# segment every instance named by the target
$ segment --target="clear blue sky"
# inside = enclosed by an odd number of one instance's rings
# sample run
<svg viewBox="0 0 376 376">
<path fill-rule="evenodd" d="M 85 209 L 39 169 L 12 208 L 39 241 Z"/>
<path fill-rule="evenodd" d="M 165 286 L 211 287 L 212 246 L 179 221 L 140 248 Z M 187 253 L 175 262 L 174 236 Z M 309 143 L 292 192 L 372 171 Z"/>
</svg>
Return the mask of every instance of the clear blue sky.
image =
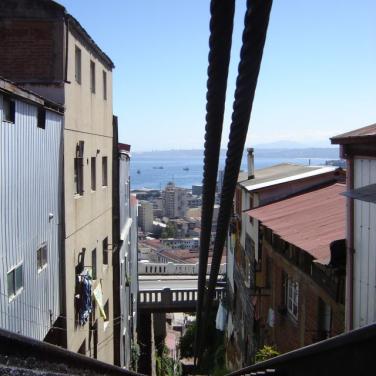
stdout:
<svg viewBox="0 0 376 376">
<path fill-rule="evenodd" d="M 269 28 L 246 146 L 283 140 L 289 140 L 322 147 L 331 136 L 376 122 L 376 0 L 314 0 L 274 0 Z M 131 144 L 135 151 L 202 148 L 204 139 L 206 79 L 209 27 L 209 0 L 58 0 L 72 15 L 76 17 L 102 49 L 111 57 L 116 66 L 114 73 L 114 113 L 119 116 L 120 140 Z M 245 0 L 237 0 L 232 57 L 222 146 L 227 145 L 228 134 L 243 24 Z"/>
</svg>

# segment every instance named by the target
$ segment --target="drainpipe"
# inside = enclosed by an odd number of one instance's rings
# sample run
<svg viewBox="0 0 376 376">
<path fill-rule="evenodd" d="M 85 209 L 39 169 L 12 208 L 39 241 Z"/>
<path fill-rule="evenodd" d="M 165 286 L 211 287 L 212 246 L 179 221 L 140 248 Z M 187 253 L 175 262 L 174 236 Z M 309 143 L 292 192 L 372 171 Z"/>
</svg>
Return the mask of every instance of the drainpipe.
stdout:
<svg viewBox="0 0 376 376">
<path fill-rule="evenodd" d="M 346 278 L 346 293 L 345 308 L 346 306 L 345 315 L 345 328 L 347 332 L 353 329 L 354 301 L 354 253 L 354 200 L 351 198 L 347 198 L 347 252 L 346 271 L 347 269 Z M 354 190 L 354 161 L 353 156 L 347 156 L 347 191 Z"/>
</svg>

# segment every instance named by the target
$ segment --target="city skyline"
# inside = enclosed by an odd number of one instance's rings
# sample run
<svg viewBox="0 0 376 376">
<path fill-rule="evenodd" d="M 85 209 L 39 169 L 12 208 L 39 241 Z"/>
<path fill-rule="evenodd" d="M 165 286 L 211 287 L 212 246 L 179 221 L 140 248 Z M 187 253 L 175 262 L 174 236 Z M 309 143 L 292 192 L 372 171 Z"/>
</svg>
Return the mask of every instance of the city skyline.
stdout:
<svg viewBox="0 0 376 376">
<path fill-rule="evenodd" d="M 274 1 L 247 141 L 249 145 L 283 141 L 301 142 L 309 146 L 329 146 L 328 138 L 352 129 L 373 123 L 376 112 L 372 98 L 375 98 L 376 74 L 373 68 L 376 60 L 376 52 L 372 45 L 376 30 L 372 17 L 376 10 L 376 5 L 372 0 L 363 1 L 356 7 L 348 0 L 342 1 L 340 6 L 320 0 L 314 3 L 286 2 Z M 83 2 L 60 0 L 70 13 L 77 18 L 115 63 L 114 80 L 114 111 L 119 117 L 120 139 L 130 143 L 135 151 L 179 149 L 199 149 L 203 147 L 205 120 L 208 39 L 209 1 L 195 1 L 185 3 L 170 1 L 157 2 L 135 1 L 102 3 L 95 0 L 89 9 Z M 226 148 L 228 136 L 243 24 L 245 1 L 237 1 L 233 37 L 232 59 L 230 69 L 222 145 Z"/>
</svg>

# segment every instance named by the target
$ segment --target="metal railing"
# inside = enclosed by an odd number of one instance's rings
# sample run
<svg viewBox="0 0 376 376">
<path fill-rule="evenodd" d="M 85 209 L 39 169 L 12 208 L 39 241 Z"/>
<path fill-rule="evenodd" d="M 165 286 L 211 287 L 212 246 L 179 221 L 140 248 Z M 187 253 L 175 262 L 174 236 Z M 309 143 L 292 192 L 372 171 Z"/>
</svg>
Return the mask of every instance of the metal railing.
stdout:
<svg viewBox="0 0 376 376">
<path fill-rule="evenodd" d="M 172 262 L 164 263 L 144 262 L 138 262 L 138 274 L 141 275 L 198 275 L 199 263 L 191 264 L 174 263 Z M 226 272 L 226 263 L 220 265 L 220 269 L 219 274 L 224 275 Z M 209 274 L 211 265 L 210 263 L 207 268 L 207 274 Z"/>
<path fill-rule="evenodd" d="M 139 291 L 138 296 L 138 305 L 139 309 L 146 309 L 153 310 L 160 309 L 167 310 L 171 309 L 175 310 L 184 309 L 195 309 L 197 301 L 198 295 L 197 289 L 192 289 L 172 290 L 168 288 L 161 290 L 147 290 Z M 215 291 L 215 300 L 218 301 L 225 296 L 225 288 L 217 288 Z"/>
<path fill-rule="evenodd" d="M 374 366 L 376 342 L 376 323 L 368 326 L 348 332 L 314 344 L 281 355 L 263 362 L 258 363 L 231 373 L 226 376 L 255 375 L 296 376 L 296 375 L 313 376 L 327 376 L 338 375 L 342 376 L 369 375 L 374 374 Z"/>
</svg>

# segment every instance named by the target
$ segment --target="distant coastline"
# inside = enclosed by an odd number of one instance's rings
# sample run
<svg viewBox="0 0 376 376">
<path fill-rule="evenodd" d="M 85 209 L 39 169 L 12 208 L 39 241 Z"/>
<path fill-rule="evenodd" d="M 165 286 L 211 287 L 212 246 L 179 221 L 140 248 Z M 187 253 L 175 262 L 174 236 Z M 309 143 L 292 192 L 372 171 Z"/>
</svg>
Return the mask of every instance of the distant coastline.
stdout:
<svg viewBox="0 0 376 376">
<path fill-rule="evenodd" d="M 196 149 L 194 150 L 171 150 L 163 151 L 133 152 L 131 159 L 131 189 L 148 188 L 157 189 L 161 189 L 170 181 L 174 181 L 177 186 L 189 188 L 194 184 L 201 184 L 202 180 L 203 156 L 203 150 Z M 324 165 L 327 160 L 334 160 L 339 159 L 339 150 L 337 147 L 323 148 L 265 148 L 255 147 L 255 169 L 271 166 L 280 163 L 293 163 L 317 165 Z M 223 169 L 225 164 L 226 152 L 223 148 L 220 155 L 219 168 Z M 246 151 L 243 155 L 241 168 L 246 170 Z M 154 169 L 155 166 L 163 166 L 163 169 Z"/>
</svg>

